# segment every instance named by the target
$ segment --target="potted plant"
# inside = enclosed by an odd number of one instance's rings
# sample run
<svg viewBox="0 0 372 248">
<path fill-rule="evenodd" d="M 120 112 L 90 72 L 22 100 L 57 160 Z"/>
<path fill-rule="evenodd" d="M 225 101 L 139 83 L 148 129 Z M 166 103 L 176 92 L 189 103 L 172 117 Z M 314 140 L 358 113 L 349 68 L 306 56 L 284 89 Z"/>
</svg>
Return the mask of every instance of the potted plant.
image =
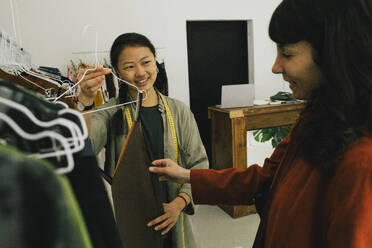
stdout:
<svg viewBox="0 0 372 248">
<path fill-rule="evenodd" d="M 291 127 L 293 125 L 286 125 L 284 126 L 272 127 L 268 128 L 260 129 L 253 131 L 253 135 L 256 141 L 261 142 L 265 142 L 271 140 L 272 147 L 275 148 L 280 142 L 280 141 L 288 135 Z"/>
</svg>

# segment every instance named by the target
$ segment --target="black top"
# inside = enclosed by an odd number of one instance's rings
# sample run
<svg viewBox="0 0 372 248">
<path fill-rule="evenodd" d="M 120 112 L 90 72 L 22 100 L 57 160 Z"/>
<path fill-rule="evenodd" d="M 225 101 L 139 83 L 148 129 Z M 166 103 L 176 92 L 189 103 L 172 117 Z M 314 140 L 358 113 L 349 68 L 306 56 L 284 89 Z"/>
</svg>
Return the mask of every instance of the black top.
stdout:
<svg viewBox="0 0 372 248">
<path fill-rule="evenodd" d="M 151 161 L 164 158 L 164 132 L 163 121 L 160 112 L 157 105 L 150 107 L 141 107 L 140 112 L 140 117 L 144 132 L 144 137 L 145 141 L 149 154 L 150 159 Z M 162 202 L 169 202 L 167 191 L 167 185 L 165 181 L 160 183 L 161 187 L 162 197 Z"/>
<path fill-rule="evenodd" d="M 141 107 L 141 111 L 140 116 L 144 131 L 145 131 L 145 139 L 151 151 L 150 159 L 154 160 L 164 158 L 164 140 L 163 136 L 164 134 L 163 121 L 159 110 L 157 105 L 150 107 Z"/>
</svg>

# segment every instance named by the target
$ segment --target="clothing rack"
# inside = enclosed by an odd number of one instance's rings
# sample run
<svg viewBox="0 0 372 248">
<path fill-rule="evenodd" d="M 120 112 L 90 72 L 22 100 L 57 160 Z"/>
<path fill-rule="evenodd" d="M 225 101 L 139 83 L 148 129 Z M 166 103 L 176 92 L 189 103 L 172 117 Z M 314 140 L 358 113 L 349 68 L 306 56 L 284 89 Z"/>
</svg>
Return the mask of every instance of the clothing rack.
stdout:
<svg viewBox="0 0 372 248">
<path fill-rule="evenodd" d="M 76 51 L 71 53 L 75 55 L 84 54 L 92 54 L 96 53 L 103 54 L 108 54 L 111 52 L 108 50 L 104 50 L 100 51 Z M 156 47 L 155 49 L 158 51 L 159 50 L 165 49 L 165 47 Z"/>
<path fill-rule="evenodd" d="M 18 44 L 15 40 L 4 31 L 0 29 L 0 64 L 4 65 L 5 64 L 14 62 L 22 64 L 26 64 L 30 65 L 31 63 L 31 55 L 21 47 Z"/>
</svg>

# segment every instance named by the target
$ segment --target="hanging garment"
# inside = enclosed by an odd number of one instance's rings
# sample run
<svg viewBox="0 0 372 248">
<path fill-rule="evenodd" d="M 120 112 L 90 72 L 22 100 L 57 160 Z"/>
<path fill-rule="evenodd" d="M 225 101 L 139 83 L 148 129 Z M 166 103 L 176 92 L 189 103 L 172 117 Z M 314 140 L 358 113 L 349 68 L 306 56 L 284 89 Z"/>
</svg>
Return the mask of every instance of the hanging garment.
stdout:
<svg viewBox="0 0 372 248">
<path fill-rule="evenodd" d="M 98 166 L 96 158 L 92 151 L 90 143 L 87 138 L 81 151 L 73 154 L 73 160 L 75 165 L 72 171 L 67 174 L 67 176 L 80 207 L 90 235 L 94 247 L 102 248 L 111 247 L 117 248 L 122 247 L 114 218 L 112 209 L 108 197 L 98 170 Z M 78 117 L 68 112 L 61 114 L 59 111 L 64 107 L 50 103 L 26 90 L 22 89 L 15 85 L 8 82 L 0 81 L 0 97 L 5 98 L 24 105 L 41 121 L 49 121 L 59 117 L 74 122 L 78 122 Z M 41 148 L 45 150 L 53 148 L 50 139 L 45 139 L 33 141 L 26 140 L 20 136 L 8 125 L 4 124 L 0 121 L 0 139 L 4 140 L 10 145 L 29 153 L 38 153 Z M 21 128 L 29 133 L 38 133 L 44 131 L 43 128 L 37 125 L 20 112 L 13 110 L 6 106 L 0 104 L 0 112 L 5 113 L 15 121 Z M 60 161 L 56 158 L 51 158 L 50 161 L 54 168 L 60 168 L 64 160 Z M 53 126 L 49 131 L 54 131 L 62 135 L 67 131 L 60 126 Z M 76 124 L 81 127 L 81 122 Z"/>
<path fill-rule="evenodd" d="M 55 81 L 55 78 L 50 78 L 45 75 L 39 73 L 35 71 L 29 71 L 28 73 L 22 72 L 16 75 L 10 74 L 0 68 L 0 79 L 4 79 L 21 86 L 34 92 L 40 93 L 42 95 L 48 98 L 54 98 L 66 93 L 65 92 L 74 84 L 66 78 L 62 77 L 60 81 Z M 74 97 L 69 96 L 65 95 L 65 97 L 63 97 L 59 100 L 65 103 L 71 108 L 75 108 L 75 102 Z"/>
<path fill-rule="evenodd" d="M 72 187 L 77 200 L 81 209 L 89 233 L 94 247 L 97 248 L 122 248 L 122 245 L 112 209 L 100 173 L 96 157 L 92 151 L 89 138 L 85 143 L 84 149 L 73 157 L 76 164 L 74 170 L 67 175 Z"/>
<path fill-rule="evenodd" d="M 148 168 L 151 164 L 145 143 L 140 122 L 134 122 L 130 132 L 123 147 L 115 172 L 112 183 L 112 191 L 115 210 L 115 214 L 118 225 L 120 236 L 124 247 L 132 247 L 145 248 L 149 247 L 156 248 L 163 248 L 163 239 L 160 233 L 147 226 L 148 222 L 164 214 L 161 199 L 160 189 L 158 177 L 149 173 Z"/>
<path fill-rule="evenodd" d="M 108 94 L 108 98 L 111 99 L 109 98 L 117 97 L 118 93 L 117 92 L 118 90 L 115 83 L 114 82 L 114 78 L 112 74 L 110 73 L 111 74 L 106 74 L 105 77 L 106 86 Z"/>
<path fill-rule="evenodd" d="M 61 247 L 70 248 L 88 248 L 92 247 L 86 227 L 81 214 L 80 209 L 73 194 L 69 183 L 65 176 L 54 174 L 54 168 L 46 161 L 33 159 L 14 149 L 4 145 L 0 145 L 0 248 L 26 248 L 30 247 L 47 248 L 57 248 Z"/>
<path fill-rule="evenodd" d="M 83 120 L 78 112 L 67 109 L 61 105 L 53 104 L 45 100 L 41 95 L 25 89 L 7 81 L 0 81 L 0 111 L 4 117 L 7 117 L 15 123 L 12 124 L 4 121 L 0 122 L 0 138 L 5 139 L 7 144 L 25 152 L 35 154 L 55 154 L 59 151 L 60 155 L 48 156 L 48 160 L 56 166 L 64 167 L 66 165 L 72 165 L 68 168 L 73 169 L 72 153 L 81 150 L 84 146 L 83 141 L 87 135 L 87 131 Z M 19 133 L 18 128 L 29 135 Z M 61 151 L 65 155 L 61 158 Z M 66 160 L 61 162 L 60 158 Z M 45 133 L 42 137 L 39 134 Z M 33 134 L 34 138 L 29 137 Z"/>
<path fill-rule="evenodd" d="M 49 94 L 52 95 L 56 95 L 58 91 L 60 85 L 58 84 L 53 84 L 31 75 L 25 75 L 24 73 L 20 75 L 13 75 L 6 72 L 0 69 L 0 78 L 10 81 L 25 88 L 32 90 L 32 91 L 37 92 L 43 95 Z"/>
</svg>

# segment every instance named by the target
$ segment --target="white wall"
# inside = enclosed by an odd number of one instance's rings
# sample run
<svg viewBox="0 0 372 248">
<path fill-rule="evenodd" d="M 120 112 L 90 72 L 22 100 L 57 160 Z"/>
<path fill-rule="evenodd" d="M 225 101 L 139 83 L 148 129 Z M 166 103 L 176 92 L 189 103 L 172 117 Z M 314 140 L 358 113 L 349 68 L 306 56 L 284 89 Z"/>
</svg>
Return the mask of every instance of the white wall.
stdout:
<svg viewBox="0 0 372 248">
<path fill-rule="evenodd" d="M 94 30 L 98 30 L 98 51 L 108 51 L 114 39 L 120 34 L 126 32 L 137 32 L 148 36 L 158 50 L 158 58 L 165 61 L 169 80 L 170 95 L 189 104 L 186 32 L 186 20 L 253 20 L 254 44 L 254 72 L 256 88 L 256 99 L 266 98 L 280 90 L 289 90 L 280 76 L 271 74 L 271 67 L 275 57 L 275 45 L 268 37 L 267 30 L 271 14 L 281 0 L 233 0 L 227 1 L 205 0 L 138 0 L 134 1 L 116 0 L 101 1 L 95 0 L 0 0 L 0 27 L 14 37 L 14 31 L 10 3 L 13 2 L 18 43 L 31 53 L 33 64 L 58 67 L 64 73 L 71 58 L 77 61 L 78 57 L 94 64 L 94 54 L 84 54 L 78 55 L 73 53 L 85 51 L 95 51 L 95 35 Z M 83 36 L 82 31 L 87 24 L 94 25 Z M 108 53 L 99 53 L 100 58 L 108 57 Z"/>
</svg>

